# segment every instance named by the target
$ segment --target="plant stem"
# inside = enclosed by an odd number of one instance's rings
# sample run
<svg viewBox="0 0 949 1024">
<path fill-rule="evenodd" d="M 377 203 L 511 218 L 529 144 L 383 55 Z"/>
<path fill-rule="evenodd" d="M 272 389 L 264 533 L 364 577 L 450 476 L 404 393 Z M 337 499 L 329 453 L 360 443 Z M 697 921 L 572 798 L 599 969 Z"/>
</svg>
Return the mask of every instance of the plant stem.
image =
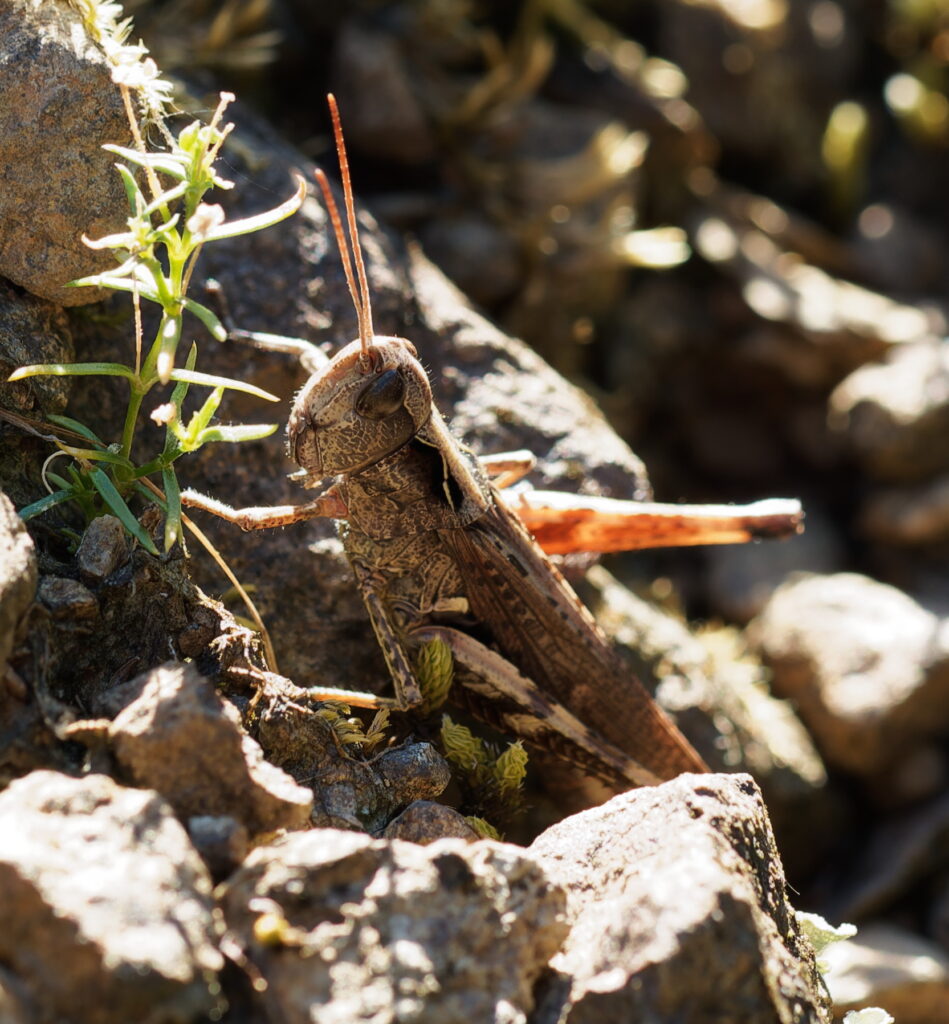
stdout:
<svg viewBox="0 0 949 1024">
<path fill-rule="evenodd" d="M 130 380 L 130 396 L 125 421 L 123 428 L 121 452 L 125 457 L 131 459 L 131 450 L 134 438 L 137 421 L 141 406 L 148 388 L 143 389 L 140 380 Z"/>
</svg>

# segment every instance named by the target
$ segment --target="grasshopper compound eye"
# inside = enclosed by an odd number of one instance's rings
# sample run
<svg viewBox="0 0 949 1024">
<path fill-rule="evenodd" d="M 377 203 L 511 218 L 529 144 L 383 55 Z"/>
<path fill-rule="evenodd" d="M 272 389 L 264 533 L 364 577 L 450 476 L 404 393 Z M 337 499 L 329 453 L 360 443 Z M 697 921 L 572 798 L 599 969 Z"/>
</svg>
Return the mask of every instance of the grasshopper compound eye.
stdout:
<svg viewBox="0 0 949 1024">
<path fill-rule="evenodd" d="M 354 404 L 355 411 L 364 418 L 371 420 L 382 420 L 398 410 L 402 405 L 405 394 L 405 381 L 400 371 L 396 369 L 388 369 L 364 388 Z"/>
</svg>

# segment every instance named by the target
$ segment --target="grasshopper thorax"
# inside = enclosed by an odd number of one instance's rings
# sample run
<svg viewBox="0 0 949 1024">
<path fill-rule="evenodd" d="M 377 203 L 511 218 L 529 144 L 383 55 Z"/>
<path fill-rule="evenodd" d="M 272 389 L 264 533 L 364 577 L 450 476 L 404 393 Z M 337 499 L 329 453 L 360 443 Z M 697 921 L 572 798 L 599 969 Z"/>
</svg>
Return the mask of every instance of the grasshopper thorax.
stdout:
<svg viewBox="0 0 949 1024">
<path fill-rule="evenodd" d="M 418 361 L 415 347 L 404 338 L 375 336 L 367 357 L 359 339 L 344 347 L 322 370 L 312 376 L 296 397 L 288 424 L 289 455 L 312 476 L 326 477 L 357 472 L 383 459 L 407 443 L 429 419 L 432 409 L 432 397 L 428 378 Z"/>
</svg>

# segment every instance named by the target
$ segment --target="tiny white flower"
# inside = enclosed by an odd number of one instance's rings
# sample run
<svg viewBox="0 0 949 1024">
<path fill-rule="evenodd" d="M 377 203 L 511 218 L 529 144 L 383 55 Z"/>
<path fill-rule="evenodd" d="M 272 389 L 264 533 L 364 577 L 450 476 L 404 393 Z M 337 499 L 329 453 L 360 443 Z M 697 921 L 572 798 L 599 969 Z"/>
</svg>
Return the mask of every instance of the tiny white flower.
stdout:
<svg viewBox="0 0 949 1024">
<path fill-rule="evenodd" d="M 220 205 L 200 203 L 185 225 L 191 234 L 197 238 L 203 238 L 214 228 L 224 223 L 225 217 L 223 209 Z"/>
<path fill-rule="evenodd" d="M 177 414 L 175 405 L 169 402 L 160 405 L 155 408 L 149 416 L 157 425 L 166 425 L 174 421 Z"/>
</svg>

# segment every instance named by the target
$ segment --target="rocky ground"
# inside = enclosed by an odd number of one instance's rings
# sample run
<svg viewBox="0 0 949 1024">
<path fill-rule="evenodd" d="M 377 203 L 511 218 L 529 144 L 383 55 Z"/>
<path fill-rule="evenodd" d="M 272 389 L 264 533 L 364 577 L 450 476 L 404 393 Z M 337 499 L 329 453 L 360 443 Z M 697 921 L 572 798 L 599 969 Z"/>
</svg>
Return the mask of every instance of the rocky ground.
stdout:
<svg viewBox="0 0 949 1024">
<path fill-rule="evenodd" d="M 271 4 L 139 5 L 136 28 L 177 87 L 175 129 L 214 108 L 221 87 L 238 92 L 224 171 L 238 186 L 218 198 L 230 219 L 276 205 L 316 160 L 334 176 L 323 97 L 332 87 L 344 111 L 378 332 L 411 335 L 455 432 L 480 453 L 531 448 L 538 486 L 639 499 L 739 502 L 778 493 L 804 500 L 808 530 L 791 542 L 629 556 L 566 567 L 597 619 L 713 769 L 567 816 L 542 761 L 530 765 L 523 809 L 502 825 L 509 843 L 476 838 L 465 793 L 426 722 L 396 726 L 390 742 L 356 750 L 338 713 L 313 701 L 309 687 L 384 688 L 387 672 L 332 525 L 314 522 L 254 535 L 196 516 L 263 613 L 275 649 L 271 658 L 198 543 L 153 557 L 109 515 L 91 521 L 64 506 L 22 524 L 15 511 L 39 498 L 57 413 L 116 438 L 126 398 L 119 385 L 49 376 L 0 386 L 0 905 L 0 1022 L 250 1021 L 825 1021 L 876 1004 L 905 1024 L 949 1022 L 949 354 L 945 345 L 946 198 L 948 16 L 941 6 L 687 2 L 604 6 L 543 2 L 513 12 L 428 3 L 323 7 L 278 0 Z M 129 126 L 101 44 L 75 6 L 8 0 L 0 5 L 0 378 L 24 363 L 129 360 L 134 340 L 128 297 L 63 287 L 112 261 L 80 241 L 122 229 L 126 200 L 103 143 L 129 144 Z M 312 200 L 281 226 L 206 248 L 191 293 L 219 281 L 237 325 L 333 346 L 355 333 L 353 310 L 321 205 Z M 184 484 L 244 506 L 301 502 L 279 435 L 240 445 L 209 445 L 180 464 Z M 306 373 L 289 357 L 199 336 L 200 369 L 252 382 L 282 398 L 276 414 L 245 394 L 228 397 L 222 420 L 283 418 Z M 856 938 L 815 955 L 798 910 L 858 925 Z M 163 524 L 152 508 L 141 523 L 159 541 Z"/>
</svg>

